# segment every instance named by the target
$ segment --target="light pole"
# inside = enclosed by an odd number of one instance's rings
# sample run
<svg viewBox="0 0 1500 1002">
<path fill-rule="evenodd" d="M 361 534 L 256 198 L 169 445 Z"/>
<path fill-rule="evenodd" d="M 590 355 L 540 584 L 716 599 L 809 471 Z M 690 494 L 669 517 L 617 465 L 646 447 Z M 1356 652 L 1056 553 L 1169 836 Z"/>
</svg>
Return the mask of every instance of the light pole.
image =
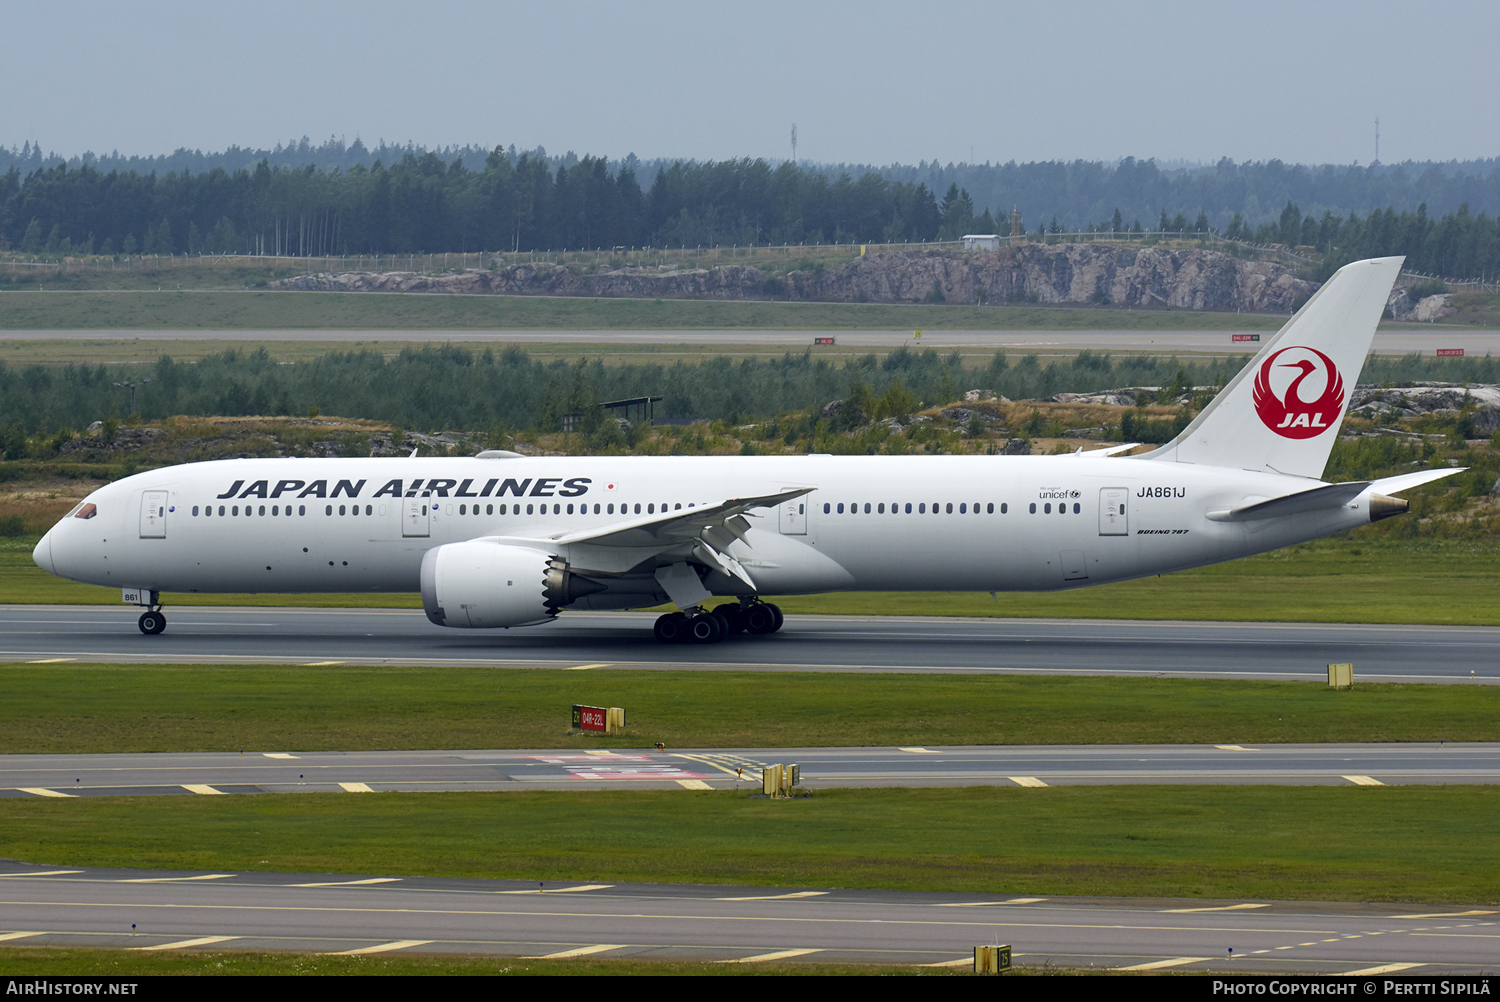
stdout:
<svg viewBox="0 0 1500 1002">
<path fill-rule="evenodd" d="M 116 386 L 128 387 L 131 392 L 131 397 L 130 414 L 136 414 L 136 392 L 137 386 L 152 381 L 149 377 L 136 382 L 124 381 L 112 383 Z"/>
</svg>

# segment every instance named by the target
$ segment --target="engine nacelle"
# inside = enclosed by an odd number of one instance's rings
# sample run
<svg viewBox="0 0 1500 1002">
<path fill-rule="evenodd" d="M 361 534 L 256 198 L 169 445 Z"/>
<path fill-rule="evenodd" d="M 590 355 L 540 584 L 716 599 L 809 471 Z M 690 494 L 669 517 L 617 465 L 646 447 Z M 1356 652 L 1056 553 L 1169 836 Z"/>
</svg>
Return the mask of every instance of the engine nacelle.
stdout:
<svg viewBox="0 0 1500 1002">
<path fill-rule="evenodd" d="M 555 617 L 558 609 L 587 594 L 604 590 L 605 585 L 571 573 L 566 562 L 539 550 L 477 540 L 438 546 L 425 553 L 421 570 L 421 594 L 427 617 L 436 625 L 460 628 L 498 628 L 531 625 L 546 622 Z"/>
</svg>

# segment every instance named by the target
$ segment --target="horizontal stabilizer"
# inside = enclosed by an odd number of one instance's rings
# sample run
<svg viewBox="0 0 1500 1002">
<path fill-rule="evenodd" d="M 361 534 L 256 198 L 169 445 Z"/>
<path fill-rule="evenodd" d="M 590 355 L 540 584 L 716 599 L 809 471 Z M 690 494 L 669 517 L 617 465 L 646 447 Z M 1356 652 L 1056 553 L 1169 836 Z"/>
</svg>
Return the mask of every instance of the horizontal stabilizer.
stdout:
<svg viewBox="0 0 1500 1002">
<path fill-rule="evenodd" d="M 1370 482 L 1348 482 L 1329 485 L 1225 511 L 1208 512 L 1207 517 L 1215 521 L 1249 521 L 1280 517 L 1318 510 L 1343 507 L 1370 487 Z"/>
<path fill-rule="evenodd" d="M 1412 472 L 1374 481 L 1371 486 L 1375 492 L 1388 495 L 1463 472 L 1469 468 L 1459 467 Z"/>
</svg>

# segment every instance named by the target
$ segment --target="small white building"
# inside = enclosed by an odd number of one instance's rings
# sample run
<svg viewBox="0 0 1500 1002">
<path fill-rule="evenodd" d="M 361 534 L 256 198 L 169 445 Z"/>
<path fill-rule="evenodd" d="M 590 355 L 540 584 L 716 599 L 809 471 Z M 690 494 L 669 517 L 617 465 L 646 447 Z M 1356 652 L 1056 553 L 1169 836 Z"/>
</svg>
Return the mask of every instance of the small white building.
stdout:
<svg viewBox="0 0 1500 1002">
<path fill-rule="evenodd" d="M 996 234 L 967 234 L 962 236 L 965 250 L 997 250 L 1000 246 L 1001 237 Z"/>
</svg>

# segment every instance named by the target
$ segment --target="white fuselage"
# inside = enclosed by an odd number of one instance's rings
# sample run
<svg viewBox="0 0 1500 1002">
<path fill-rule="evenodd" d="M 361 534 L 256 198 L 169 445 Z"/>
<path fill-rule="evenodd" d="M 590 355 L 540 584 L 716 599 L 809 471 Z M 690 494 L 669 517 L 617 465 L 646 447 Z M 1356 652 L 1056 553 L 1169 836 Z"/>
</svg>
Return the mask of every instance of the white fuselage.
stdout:
<svg viewBox="0 0 1500 1002">
<path fill-rule="evenodd" d="M 700 507 L 797 488 L 813 489 L 793 504 L 749 513 L 750 531 L 730 548 L 764 595 L 846 590 L 1052 590 L 1120 580 L 1218 562 L 1349 529 L 1369 521 L 1363 495 L 1344 507 L 1254 522 L 1214 521 L 1206 514 L 1308 489 L 1318 481 L 1190 464 L 1072 455 L 1051 457 L 590 457 L 299 459 L 230 460 L 184 465 L 135 475 L 90 494 L 93 518 L 64 517 L 37 546 L 36 561 L 57 575 L 97 585 L 179 592 L 416 592 L 424 554 L 433 547 L 484 537 L 522 538 L 569 560 L 567 545 L 545 543 L 546 538 L 642 518 L 650 512 Z M 632 583 L 574 604 L 586 609 L 652 604 L 666 597 L 649 574 L 665 557 L 636 569 Z M 716 594 L 739 594 L 746 586 L 723 577 L 706 582 Z"/>
</svg>

